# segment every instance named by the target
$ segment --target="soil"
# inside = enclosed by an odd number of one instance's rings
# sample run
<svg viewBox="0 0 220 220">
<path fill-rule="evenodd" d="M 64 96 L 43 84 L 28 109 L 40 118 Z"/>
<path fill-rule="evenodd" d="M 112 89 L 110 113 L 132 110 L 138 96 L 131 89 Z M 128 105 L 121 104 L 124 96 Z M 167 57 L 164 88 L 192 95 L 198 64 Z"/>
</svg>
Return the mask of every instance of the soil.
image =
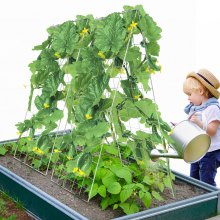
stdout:
<svg viewBox="0 0 220 220">
<path fill-rule="evenodd" d="M 37 172 L 21 162 L 15 159 L 10 155 L 0 157 L 0 164 L 13 172 L 50 195 L 69 207 L 91 220 L 104 220 L 113 219 L 125 215 L 122 211 L 109 209 L 102 211 L 97 200 L 93 200 L 93 199 L 88 202 L 84 200 L 78 196 L 69 192 L 58 185 L 51 181 L 51 174 L 49 173 L 45 176 L 38 172 Z M 179 180 L 175 180 L 174 184 L 175 198 L 173 196 L 170 189 L 166 189 L 163 194 L 164 201 L 154 201 L 151 206 L 151 208 L 190 198 L 203 194 L 208 192 L 204 190 L 195 186 Z M 25 218 L 19 218 L 23 220 Z"/>
</svg>

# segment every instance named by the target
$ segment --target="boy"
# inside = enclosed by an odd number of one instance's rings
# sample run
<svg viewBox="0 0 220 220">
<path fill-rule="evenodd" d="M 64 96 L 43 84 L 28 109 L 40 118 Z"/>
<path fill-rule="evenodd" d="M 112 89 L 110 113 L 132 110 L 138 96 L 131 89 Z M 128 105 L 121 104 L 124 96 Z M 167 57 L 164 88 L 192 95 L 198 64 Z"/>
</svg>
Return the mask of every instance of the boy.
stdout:
<svg viewBox="0 0 220 220">
<path fill-rule="evenodd" d="M 216 187 L 215 178 L 217 169 L 220 165 L 220 106 L 218 100 L 220 94 L 218 90 L 220 86 L 220 82 L 211 72 L 206 69 L 201 69 L 197 72 L 192 72 L 187 75 L 186 79 L 183 84 L 183 89 L 184 93 L 188 95 L 188 99 L 190 104 L 186 106 L 184 110 L 189 116 L 189 120 L 195 123 L 200 127 L 205 130 L 207 134 L 211 137 L 211 143 L 210 147 L 208 151 L 203 158 L 196 162 L 191 164 L 190 171 L 190 176 L 197 179 L 212 185 Z"/>
</svg>

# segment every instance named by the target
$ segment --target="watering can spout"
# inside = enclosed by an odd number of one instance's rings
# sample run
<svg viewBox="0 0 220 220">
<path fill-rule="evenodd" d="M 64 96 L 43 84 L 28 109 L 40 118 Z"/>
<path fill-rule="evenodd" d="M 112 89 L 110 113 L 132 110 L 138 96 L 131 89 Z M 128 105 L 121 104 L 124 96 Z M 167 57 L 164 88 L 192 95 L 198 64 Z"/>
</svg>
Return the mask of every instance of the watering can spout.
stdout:
<svg viewBox="0 0 220 220">
<path fill-rule="evenodd" d="M 169 158 L 175 158 L 182 159 L 176 152 L 168 153 L 160 153 L 157 149 L 153 149 L 150 153 L 150 157 L 153 159 L 160 158 L 160 157 Z"/>
</svg>

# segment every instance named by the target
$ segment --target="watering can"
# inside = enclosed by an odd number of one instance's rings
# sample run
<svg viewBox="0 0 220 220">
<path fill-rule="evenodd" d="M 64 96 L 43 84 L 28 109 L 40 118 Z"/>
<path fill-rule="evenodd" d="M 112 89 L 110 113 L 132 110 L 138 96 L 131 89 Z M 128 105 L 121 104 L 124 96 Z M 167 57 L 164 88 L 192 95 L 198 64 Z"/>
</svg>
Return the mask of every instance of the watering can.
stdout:
<svg viewBox="0 0 220 220">
<path fill-rule="evenodd" d="M 209 148 L 211 143 L 211 139 L 209 135 L 205 134 L 207 133 L 197 125 L 189 120 L 184 120 L 174 126 L 171 132 L 170 131 L 170 136 L 173 141 L 172 145 L 176 152 L 172 153 L 161 153 L 158 151 L 152 150 L 150 156 L 151 154 L 151 158 L 167 157 L 168 158 L 177 158 L 184 159 L 185 162 L 189 163 L 193 163 L 199 160 L 205 155 Z"/>
</svg>

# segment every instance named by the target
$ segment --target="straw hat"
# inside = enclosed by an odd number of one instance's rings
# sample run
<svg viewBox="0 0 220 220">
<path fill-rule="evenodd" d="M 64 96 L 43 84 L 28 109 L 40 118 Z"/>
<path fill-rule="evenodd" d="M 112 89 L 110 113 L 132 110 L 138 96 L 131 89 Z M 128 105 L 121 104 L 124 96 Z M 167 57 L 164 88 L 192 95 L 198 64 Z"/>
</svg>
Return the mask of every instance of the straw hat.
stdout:
<svg viewBox="0 0 220 220">
<path fill-rule="evenodd" d="M 212 95 L 218 99 L 220 95 L 218 88 L 220 87 L 220 83 L 219 81 L 209 70 L 205 69 L 201 69 L 196 73 L 197 72 L 192 72 L 188 74 L 186 78 L 193 77 L 200 81 L 210 92 Z"/>
</svg>

